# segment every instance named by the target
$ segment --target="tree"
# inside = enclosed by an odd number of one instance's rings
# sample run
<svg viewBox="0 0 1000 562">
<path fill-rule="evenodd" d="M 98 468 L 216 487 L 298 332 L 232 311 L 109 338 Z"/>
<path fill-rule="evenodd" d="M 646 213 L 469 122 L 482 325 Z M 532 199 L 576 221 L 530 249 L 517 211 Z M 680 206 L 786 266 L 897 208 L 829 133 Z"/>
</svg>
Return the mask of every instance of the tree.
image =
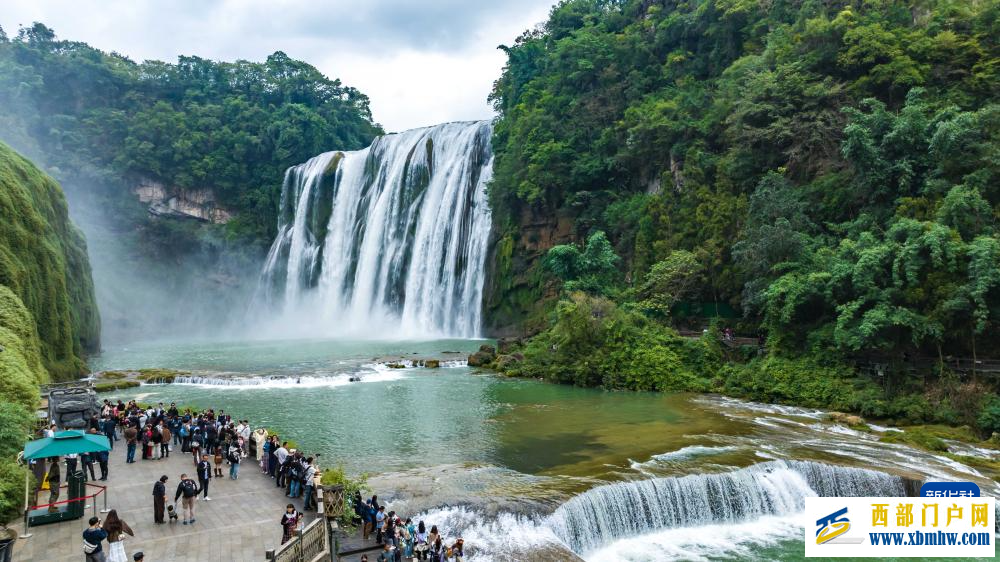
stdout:
<svg viewBox="0 0 1000 562">
<path fill-rule="evenodd" d="M 561 245 L 551 248 L 546 256 L 546 265 L 550 272 L 563 281 L 565 291 L 581 291 L 596 295 L 611 295 L 616 289 L 616 282 L 619 276 L 617 266 L 619 258 L 604 233 L 598 230 L 589 237 L 582 252 L 574 245 Z"/>
<path fill-rule="evenodd" d="M 663 317 L 668 317 L 671 309 L 677 302 L 687 296 L 699 281 L 700 277 L 701 264 L 692 252 L 681 250 L 675 250 L 669 254 L 667 258 L 658 262 L 652 266 L 644 282 L 637 291 L 638 305 L 641 309 Z"/>
</svg>

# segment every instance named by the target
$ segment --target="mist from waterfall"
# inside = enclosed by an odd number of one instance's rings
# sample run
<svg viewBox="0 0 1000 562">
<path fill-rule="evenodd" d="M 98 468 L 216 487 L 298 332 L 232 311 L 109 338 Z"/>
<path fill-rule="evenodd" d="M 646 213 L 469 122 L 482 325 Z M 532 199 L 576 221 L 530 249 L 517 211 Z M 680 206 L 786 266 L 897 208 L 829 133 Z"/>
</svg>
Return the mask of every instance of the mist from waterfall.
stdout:
<svg viewBox="0 0 1000 562">
<path fill-rule="evenodd" d="M 278 232 L 267 257 L 250 311 L 264 337 L 359 337 L 397 339 L 444 337 L 477 337 L 480 333 L 484 267 L 491 220 L 485 189 L 492 175 L 491 123 L 486 121 L 443 124 L 379 137 L 366 149 L 349 152 L 335 151 L 322 154 L 286 171 L 279 209 Z"/>
</svg>

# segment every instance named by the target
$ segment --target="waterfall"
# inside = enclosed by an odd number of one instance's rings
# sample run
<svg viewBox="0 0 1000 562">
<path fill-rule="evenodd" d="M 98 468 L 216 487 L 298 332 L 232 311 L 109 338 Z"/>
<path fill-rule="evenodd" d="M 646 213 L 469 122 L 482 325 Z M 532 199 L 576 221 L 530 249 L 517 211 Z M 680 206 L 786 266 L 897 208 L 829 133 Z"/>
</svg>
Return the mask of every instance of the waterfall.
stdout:
<svg viewBox="0 0 1000 562">
<path fill-rule="evenodd" d="M 725 473 L 704 474 L 616 483 L 594 488 L 566 502 L 549 517 L 547 523 L 557 537 L 576 553 L 590 552 L 613 541 L 661 529 L 747 521 L 770 515 L 787 515 L 802 511 L 808 496 L 904 496 L 903 480 L 896 476 L 870 470 L 835 466 L 803 461 L 772 461 Z"/>
<path fill-rule="evenodd" d="M 264 265 L 252 311 L 282 332 L 302 330 L 309 335 L 364 335 L 382 337 L 479 336 L 485 259 L 491 219 L 486 197 L 486 186 L 492 175 L 491 124 L 487 121 L 445 124 L 378 137 L 367 149 L 349 152 L 337 151 L 322 154 L 287 170 L 281 193 L 277 234 Z"/>
</svg>

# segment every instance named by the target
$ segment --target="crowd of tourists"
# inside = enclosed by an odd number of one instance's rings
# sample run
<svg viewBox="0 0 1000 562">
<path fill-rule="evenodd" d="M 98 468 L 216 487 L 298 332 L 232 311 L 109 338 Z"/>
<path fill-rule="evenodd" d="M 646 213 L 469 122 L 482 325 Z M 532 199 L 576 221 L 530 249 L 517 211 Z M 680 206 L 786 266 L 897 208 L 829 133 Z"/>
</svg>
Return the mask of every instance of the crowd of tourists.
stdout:
<svg viewBox="0 0 1000 562">
<path fill-rule="evenodd" d="M 367 541 L 373 534 L 377 544 L 382 545 L 382 551 L 377 558 L 377 562 L 398 562 L 414 560 L 427 560 L 432 562 L 463 561 L 465 548 L 464 539 L 458 538 L 449 546 L 435 524 L 429 527 L 422 521 L 414 522 L 412 518 L 404 519 L 395 512 L 380 504 L 377 495 L 365 500 L 360 492 L 356 492 L 353 502 L 355 522 L 361 527 L 362 537 Z M 363 556 L 361 561 L 368 561 L 367 556 Z"/>
<path fill-rule="evenodd" d="M 290 502 L 281 518 L 282 544 L 287 543 L 304 524 L 303 512 L 318 508 L 315 491 L 321 475 L 316 456 L 311 456 L 290 447 L 288 443 L 262 429 L 252 430 L 248 420 L 234 420 L 222 410 L 182 411 L 173 402 L 169 405 L 141 406 L 136 401 L 105 400 L 100 413 L 88 421 L 87 432 L 106 435 L 113 450 L 116 443 L 124 442 L 126 464 L 142 461 L 157 461 L 178 454 L 191 454 L 192 473 L 182 472 L 171 501 L 168 491 L 169 475 L 163 475 L 153 485 L 153 519 L 156 524 L 179 521 L 183 526 L 196 524 L 196 500 L 211 501 L 209 490 L 212 479 L 226 476 L 237 481 L 241 465 L 253 459 L 262 473 L 270 477 L 288 498 L 302 498 L 302 511 Z M 379 503 L 377 495 L 363 501 L 360 492 L 353 498 L 354 518 L 366 542 L 372 537 L 382 550 L 374 559 L 380 562 L 427 560 L 434 562 L 461 562 L 464 557 L 464 541 L 460 538 L 448 545 L 435 526 L 402 518 Z M 104 522 L 94 517 L 84 535 L 84 548 L 88 562 L 127 561 L 122 542 L 132 529 L 112 511 Z M 65 457 L 67 472 L 76 472 L 78 461 L 83 463 L 83 472 L 94 479 L 93 463 L 98 461 L 102 481 L 108 478 L 108 453 Z M 49 472 L 40 479 L 54 484 L 50 504 L 58 497 L 59 461 L 51 458 Z M 107 555 L 101 545 L 103 540 L 109 541 Z M 52 436 L 56 428 L 52 425 L 45 435 Z"/>
</svg>

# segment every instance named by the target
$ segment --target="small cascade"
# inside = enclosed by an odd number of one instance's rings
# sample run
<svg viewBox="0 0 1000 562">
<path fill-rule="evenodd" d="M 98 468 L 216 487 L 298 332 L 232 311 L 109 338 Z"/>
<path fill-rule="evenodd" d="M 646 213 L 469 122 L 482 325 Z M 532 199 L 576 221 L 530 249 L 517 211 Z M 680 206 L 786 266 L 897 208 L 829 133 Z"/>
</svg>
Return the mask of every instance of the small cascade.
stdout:
<svg viewBox="0 0 1000 562">
<path fill-rule="evenodd" d="M 485 189 L 492 176 L 491 123 L 482 121 L 445 124 L 378 137 L 369 148 L 357 151 L 325 153 L 287 171 L 281 195 L 277 235 L 268 254 L 250 313 L 284 336 L 301 330 L 304 335 L 358 335 L 383 338 L 440 337 L 477 337 L 480 332 L 485 259 L 491 221 Z"/>
<path fill-rule="evenodd" d="M 898 477 L 870 470 L 843 467 L 803 461 L 772 461 L 725 473 L 654 479 L 616 483 L 594 488 L 568 501 L 550 516 L 548 523 L 555 535 L 575 552 L 580 554 L 592 551 L 613 541 L 662 529 L 747 521 L 770 515 L 794 514 L 803 510 L 806 496 L 900 496 L 904 494 L 903 480 Z"/>
</svg>

